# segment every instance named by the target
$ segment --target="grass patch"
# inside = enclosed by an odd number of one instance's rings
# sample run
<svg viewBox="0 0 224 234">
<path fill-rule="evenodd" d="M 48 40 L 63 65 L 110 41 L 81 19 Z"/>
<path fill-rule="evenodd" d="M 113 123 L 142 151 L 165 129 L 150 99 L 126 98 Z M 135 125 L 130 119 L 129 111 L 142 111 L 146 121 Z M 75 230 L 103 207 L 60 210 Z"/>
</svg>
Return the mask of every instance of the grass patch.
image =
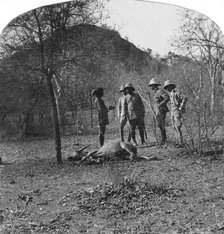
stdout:
<svg viewBox="0 0 224 234">
<path fill-rule="evenodd" d="M 79 209 L 85 212 L 99 213 L 107 217 L 113 216 L 115 217 L 131 213 L 136 214 L 141 214 L 147 211 L 151 210 L 157 205 L 162 202 L 166 199 L 174 199 L 184 194 L 181 191 L 168 186 L 163 184 L 153 184 L 147 181 L 143 181 L 134 179 L 130 177 L 126 177 L 122 182 L 118 184 L 112 183 L 107 183 L 96 186 L 96 187 L 87 189 L 87 190 L 75 193 L 73 199 L 76 199 Z"/>
</svg>

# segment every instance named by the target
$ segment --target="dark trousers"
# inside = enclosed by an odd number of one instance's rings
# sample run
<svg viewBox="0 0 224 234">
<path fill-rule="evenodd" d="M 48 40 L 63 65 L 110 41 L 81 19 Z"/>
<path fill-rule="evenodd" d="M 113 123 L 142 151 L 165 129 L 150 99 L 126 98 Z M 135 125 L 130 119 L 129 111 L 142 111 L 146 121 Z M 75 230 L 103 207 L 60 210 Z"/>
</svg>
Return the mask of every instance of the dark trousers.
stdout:
<svg viewBox="0 0 224 234">
<path fill-rule="evenodd" d="M 132 139 L 134 143 L 136 143 L 136 139 L 135 135 L 136 127 L 138 127 L 139 132 L 141 140 L 142 145 L 143 144 L 145 143 L 144 134 L 144 119 L 131 119 L 130 121 L 129 119 L 130 130 Z"/>
<path fill-rule="evenodd" d="M 161 139 L 162 137 L 161 144 L 167 143 L 166 142 L 167 138 L 166 134 L 165 123 L 166 114 L 161 113 L 157 113 L 156 116 L 157 125 L 160 130 L 161 134 Z"/>
<path fill-rule="evenodd" d="M 100 147 L 102 147 L 104 143 L 105 137 L 104 138 L 106 127 L 106 125 L 99 125 L 99 135 Z"/>
</svg>

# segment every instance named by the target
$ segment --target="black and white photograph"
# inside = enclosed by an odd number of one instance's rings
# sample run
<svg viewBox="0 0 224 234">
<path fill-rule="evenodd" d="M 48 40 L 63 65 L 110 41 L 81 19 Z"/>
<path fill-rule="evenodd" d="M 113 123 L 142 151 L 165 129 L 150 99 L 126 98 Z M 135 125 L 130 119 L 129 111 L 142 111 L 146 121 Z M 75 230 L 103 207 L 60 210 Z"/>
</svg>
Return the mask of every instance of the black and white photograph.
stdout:
<svg viewBox="0 0 224 234">
<path fill-rule="evenodd" d="M 220 234 L 224 233 L 224 34 L 224 23 L 220 18 L 224 9 L 224 4 L 221 0 L 207 1 L 195 0 L 196 6 L 189 4 L 194 1 L 179 1 L 119 0 L 81 0 L 65 1 L 53 0 L 28 2 L 27 0 L 0 0 L 0 179 L 0 234 L 77 234 L 81 233 L 96 234 Z M 212 13 L 212 3 L 217 7 Z"/>
</svg>

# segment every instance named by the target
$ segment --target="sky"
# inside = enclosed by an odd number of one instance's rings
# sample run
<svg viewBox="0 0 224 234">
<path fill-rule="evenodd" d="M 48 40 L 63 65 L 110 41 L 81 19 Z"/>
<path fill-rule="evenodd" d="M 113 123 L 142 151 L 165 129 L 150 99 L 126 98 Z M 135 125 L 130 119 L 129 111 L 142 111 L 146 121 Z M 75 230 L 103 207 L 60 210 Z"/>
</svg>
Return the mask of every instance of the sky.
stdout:
<svg viewBox="0 0 224 234">
<path fill-rule="evenodd" d="M 106 22 L 113 27 L 118 30 L 122 37 L 127 37 L 129 41 L 133 43 L 138 47 L 146 49 L 151 48 L 153 53 L 158 53 L 162 55 L 169 52 L 172 48 L 168 41 L 174 34 L 181 20 L 180 13 L 178 10 L 183 9 L 175 6 L 165 4 L 150 2 L 119 0 L 113 0 L 106 4 L 106 9 L 110 11 L 110 17 Z"/>
<path fill-rule="evenodd" d="M 107 23 L 113 26 L 118 30 L 122 37 L 127 37 L 130 42 L 141 48 L 148 48 L 152 49 L 153 53 L 158 53 L 162 55 L 173 49 L 169 45 L 168 40 L 175 32 L 175 30 L 179 24 L 180 19 L 177 13 L 178 5 L 204 13 L 218 24 L 224 33 L 224 19 L 223 15 L 224 9 L 224 0 L 155 0 L 151 2 L 147 0 L 139 1 L 141 0 L 110 0 L 106 7 L 110 12 L 111 16 Z M 61 2 L 66 0 L 0 0 L 0 31 L 15 17 L 30 10 L 47 4 L 51 4 Z M 159 3 L 168 3 L 174 5 L 161 4 Z"/>
</svg>

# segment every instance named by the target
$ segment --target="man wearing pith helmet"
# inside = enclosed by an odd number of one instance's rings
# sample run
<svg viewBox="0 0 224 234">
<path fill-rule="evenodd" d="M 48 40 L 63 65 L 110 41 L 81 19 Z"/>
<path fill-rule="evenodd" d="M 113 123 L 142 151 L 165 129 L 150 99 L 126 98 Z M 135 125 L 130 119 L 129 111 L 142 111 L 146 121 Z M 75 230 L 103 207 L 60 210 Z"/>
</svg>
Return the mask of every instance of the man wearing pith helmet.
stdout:
<svg viewBox="0 0 224 234">
<path fill-rule="evenodd" d="M 183 145 L 183 140 L 182 133 L 181 129 L 183 121 L 183 115 L 185 112 L 185 108 L 187 99 L 183 94 L 176 91 L 176 84 L 172 83 L 170 80 L 166 80 L 164 84 L 164 89 L 168 91 L 169 92 L 170 100 L 171 120 L 172 125 L 175 130 L 177 139 L 178 140 L 176 146 L 178 147 L 182 147 Z"/>
<path fill-rule="evenodd" d="M 153 97 L 155 113 L 155 116 L 158 128 L 160 129 L 161 135 L 161 141 L 159 144 L 159 146 L 161 146 L 165 144 L 167 140 L 165 125 L 165 121 L 166 115 L 169 110 L 167 106 L 167 104 L 169 100 L 169 96 L 160 86 L 162 85 L 158 82 L 157 82 L 155 78 L 152 78 L 149 83 L 148 85 L 153 92 Z"/>
<path fill-rule="evenodd" d="M 129 122 L 131 134 L 132 139 L 134 143 L 134 145 L 138 145 L 137 144 L 135 136 L 136 127 L 138 127 L 141 140 L 142 145 L 143 144 L 145 143 L 144 134 L 144 122 L 145 110 L 144 105 L 141 98 L 138 94 L 134 92 L 136 90 L 135 89 L 131 83 L 127 83 L 124 88 L 127 93 L 125 97 L 125 115 L 126 115 Z"/>
<path fill-rule="evenodd" d="M 125 114 L 125 108 L 124 110 L 125 104 L 125 100 L 126 92 L 124 88 L 124 85 L 121 85 L 120 90 L 121 95 L 118 102 L 118 117 L 120 125 L 120 131 L 121 141 L 124 141 L 124 128 L 127 121 L 127 118 Z M 131 137 L 130 132 L 129 130 L 128 140 L 130 143 Z"/>
</svg>

